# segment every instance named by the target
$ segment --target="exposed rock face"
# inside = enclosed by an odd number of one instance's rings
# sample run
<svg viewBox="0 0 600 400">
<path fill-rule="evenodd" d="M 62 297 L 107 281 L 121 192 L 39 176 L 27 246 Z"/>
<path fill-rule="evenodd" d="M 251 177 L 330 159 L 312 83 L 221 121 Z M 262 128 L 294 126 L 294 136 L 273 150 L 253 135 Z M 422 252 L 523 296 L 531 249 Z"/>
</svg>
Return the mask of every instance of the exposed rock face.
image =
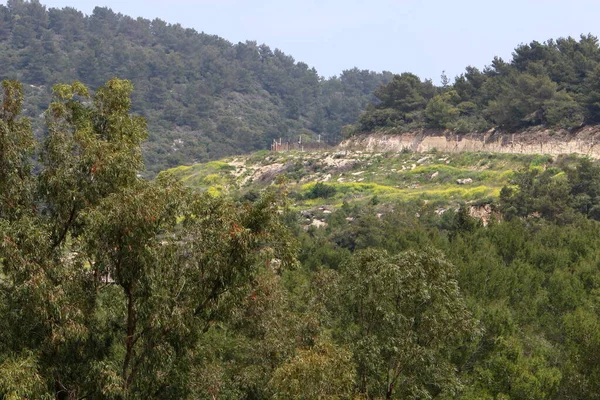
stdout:
<svg viewBox="0 0 600 400">
<path fill-rule="evenodd" d="M 395 134 L 383 134 L 377 133 L 358 136 L 345 140 L 338 146 L 343 149 L 360 149 L 364 151 L 389 152 L 399 152 L 405 150 L 424 152 L 435 149 L 442 152 L 454 152 L 481 151 L 503 153 L 530 154 L 545 154 L 554 155 L 575 153 L 589 156 L 593 158 L 600 158 L 600 126 L 591 126 L 582 128 L 575 132 L 537 128 L 514 134 L 493 132 L 457 135 L 448 131 L 434 130 L 421 130 L 413 133 Z"/>
<path fill-rule="evenodd" d="M 481 220 L 484 226 L 488 225 L 491 218 L 493 217 L 497 220 L 501 220 L 501 214 L 493 209 L 492 204 L 487 204 L 479 206 L 469 206 L 469 214 L 471 217 L 478 218 Z"/>
</svg>

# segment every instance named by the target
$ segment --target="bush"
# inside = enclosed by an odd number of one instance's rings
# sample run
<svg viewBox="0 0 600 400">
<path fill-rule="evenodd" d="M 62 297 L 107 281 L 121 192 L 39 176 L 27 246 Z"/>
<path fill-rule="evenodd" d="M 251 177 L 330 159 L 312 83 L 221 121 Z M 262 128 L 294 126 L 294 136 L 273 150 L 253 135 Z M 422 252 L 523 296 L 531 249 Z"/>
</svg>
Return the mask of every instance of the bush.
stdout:
<svg viewBox="0 0 600 400">
<path fill-rule="evenodd" d="M 319 182 L 314 185 L 306 195 L 306 197 L 310 199 L 321 198 L 329 198 L 335 195 L 337 191 L 335 187 L 321 182 Z"/>
</svg>

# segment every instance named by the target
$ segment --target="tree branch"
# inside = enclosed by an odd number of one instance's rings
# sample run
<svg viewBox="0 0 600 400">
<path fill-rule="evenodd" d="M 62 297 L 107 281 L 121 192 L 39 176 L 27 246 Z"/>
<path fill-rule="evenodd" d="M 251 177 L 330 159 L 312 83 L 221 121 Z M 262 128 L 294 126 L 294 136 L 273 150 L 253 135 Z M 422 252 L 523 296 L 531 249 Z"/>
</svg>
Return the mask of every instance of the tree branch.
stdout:
<svg viewBox="0 0 600 400">
<path fill-rule="evenodd" d="M 65 239 L 69 229 L 71 226 L 76 216 L 77 211 L 77 207 L 76 204 L 74 204 L 68 219 L 60 236 L 56 239 L 52 245 L 52 250 L 53 250 L 61 244 Z"/>
</svg>

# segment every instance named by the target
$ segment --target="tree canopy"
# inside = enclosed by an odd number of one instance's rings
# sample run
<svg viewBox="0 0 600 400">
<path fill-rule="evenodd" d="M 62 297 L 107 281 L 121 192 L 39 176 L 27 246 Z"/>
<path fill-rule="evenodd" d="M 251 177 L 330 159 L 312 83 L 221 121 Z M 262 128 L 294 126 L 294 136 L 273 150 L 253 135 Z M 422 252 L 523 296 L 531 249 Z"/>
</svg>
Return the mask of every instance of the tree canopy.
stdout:
<svg viewBox="0 0 600 400">
<path fill-rule="evenodd" d="M 1 186 L 11 189 L 2 192 L 0 207 L 0 371 L 0 395 L 4 398 L 183 398 L 191 394 L 189 382 L 202 335 L 246 290 L 265 263 L 277 258 L 284 265 L 292 263 L 291 243 L 281 224 L 278 212 L 281 196 L 273 192 L 241 208 L 224 199 L 193 193 L 166 176 L 149 183 L 137 176 L 142 167 L 140 144 L 147 135 L 144 119 L 129 114 L 132 84 L 115 78 L 99 88 L 91 99 L 87 88 L 80 83 L 54 86 L 54 99 L 46 112 L 49 134 L 40 151 L 40 172 L 34 176 L 28 163 L 33 143 L 29 120 L 19 117 L 23 92 L 20 83 L 5 80 L 0 140 Z"/>
<path fill-rule="evenodd" d="M 413 74 L 407 73 L 395 75 L 393 79 L 375 92 L 377 100 L 369 105 L 360 118 L 355 130 L 360 132 L 384 129 L 401 132 L 426 127 L 448 129 L 457 133 L 480 132 L 495 127 L 510 131 L 516 131 L 535 126 L 543 126 L 568 129 L 580 127 L 584 124 L 595 124 L 599 123 L 597 78 L 600 62 L 600 48 L 597 37 L 583 34 L 578 41 L 571 37 L 519 45 L 514 51 L 512 60 L 508 63 L 497 57 L 482 71 L 470 65 L 451 85 L 444 74 L 442 87 L 435 87 L 430 80 L 423 81 Z"/>
</svg>

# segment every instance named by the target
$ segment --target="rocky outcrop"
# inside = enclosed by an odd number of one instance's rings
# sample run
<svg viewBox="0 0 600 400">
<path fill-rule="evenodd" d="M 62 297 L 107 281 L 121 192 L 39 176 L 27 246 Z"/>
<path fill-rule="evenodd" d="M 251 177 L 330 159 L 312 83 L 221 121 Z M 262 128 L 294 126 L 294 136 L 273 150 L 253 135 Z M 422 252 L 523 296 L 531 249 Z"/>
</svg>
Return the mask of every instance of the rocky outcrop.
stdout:
<svg viewBox="0 0 600 400">
<path fill-rule="evenodd" d="M 490 204 L 485 204 L 483 205 L 473 205 L 469 207 L 468 212 L 471 217 L 477 218 L 481 220 L 483 225 L 487 226 L 492 218 L 498 220 L 502 219 L 502 215 L 498 211 L 494 210 L 493 206 Z"/>
<path fill-rule="evenodd" d="M 591 126 L 582 128 L 575 132 L 537 128 L 517 133 L 502 133 L 493 130 L 485 133 L 478 133 L 457 135 L 447 131 L 424 129 L 416 132 L 399 134 L 388 134 L 378 133 L 359 135 L 344 141 L 338 146 L 342 149 L 359 149 L 364 151 L 381 152 L 399 152 L 405 150 L 420 152 L 427 152 L 435 149 L 442 152 L 455 152 L 480 151 L 501 153 L 558 155 L 575 153 L 589 156 L 593 158 L 600 158 L 600 126 Z"/>
</svg>

